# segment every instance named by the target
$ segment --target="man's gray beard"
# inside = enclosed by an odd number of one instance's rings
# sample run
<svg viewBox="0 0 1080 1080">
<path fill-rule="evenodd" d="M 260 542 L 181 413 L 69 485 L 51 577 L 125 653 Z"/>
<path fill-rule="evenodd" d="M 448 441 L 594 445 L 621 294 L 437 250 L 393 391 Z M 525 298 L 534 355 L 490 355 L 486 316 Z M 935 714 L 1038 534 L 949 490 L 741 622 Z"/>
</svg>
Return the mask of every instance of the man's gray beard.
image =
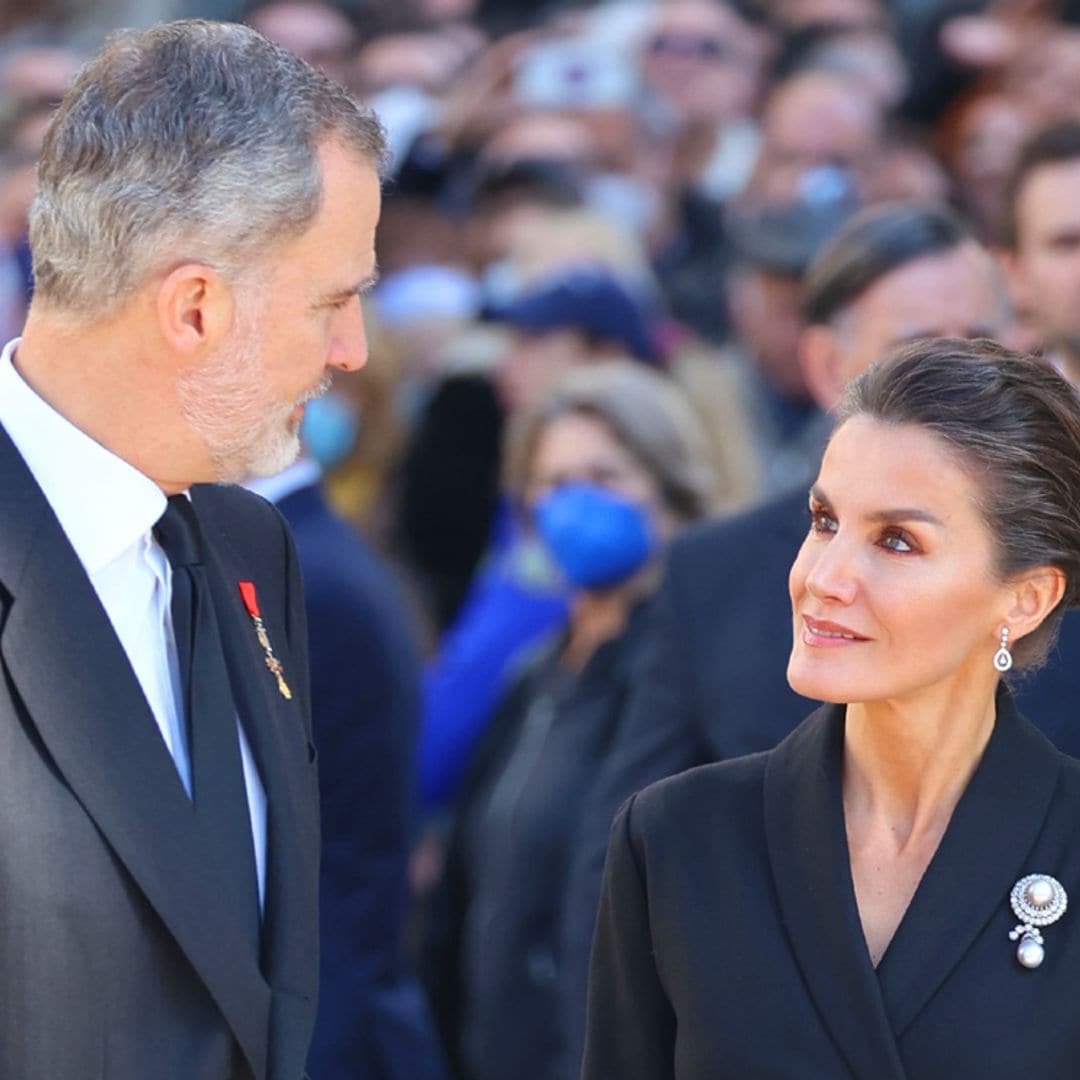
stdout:
<svg viewBox="0 0 1080 1080">
<path fill-rule="evenodd" d="M 295 461 L 300 451 L 298 427 L 290 417 L 298 404 L 318 396 L 329 387 L 329 375 L 297 402 L 285 403 L 275 401 L 266 391 L 266 380 L 261 357 L 262 341 L 258 330 L 249 324 L 240 324 L 230 337 L 198 370 L 181 379 L 178 390 L 185 419 L 203 441 L 213 464 L 217 483 L 236 483 L 250 476 L 268 476 L 281 471 Z"/>
</svg>

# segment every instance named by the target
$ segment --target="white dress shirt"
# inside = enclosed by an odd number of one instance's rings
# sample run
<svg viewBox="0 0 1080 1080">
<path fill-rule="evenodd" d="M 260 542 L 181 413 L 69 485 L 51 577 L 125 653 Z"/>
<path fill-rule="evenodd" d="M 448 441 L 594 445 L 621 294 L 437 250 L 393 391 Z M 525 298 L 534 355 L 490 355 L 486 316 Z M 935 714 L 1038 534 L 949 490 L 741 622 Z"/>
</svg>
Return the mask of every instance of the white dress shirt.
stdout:
<svg viewBox="0 0 1080 1080">
<path fill-rule="evenodd" d="M 18 338 L 0 353 L 0 420 L 44 494 L 92 584 L 136 676 L 187 793 L 191 795 L 191 767 L 181 701 L 177 656 L 171 621 L 171 566 L 151 530 L 166 509 L 166 496 L 152 480 L 81 431 L 43 400 L 23 379 L 13 364 Z M 245 733 L 237 719 L 261 904 L 265 894 L 266 834 L 266 797 Z"/>
</svg>

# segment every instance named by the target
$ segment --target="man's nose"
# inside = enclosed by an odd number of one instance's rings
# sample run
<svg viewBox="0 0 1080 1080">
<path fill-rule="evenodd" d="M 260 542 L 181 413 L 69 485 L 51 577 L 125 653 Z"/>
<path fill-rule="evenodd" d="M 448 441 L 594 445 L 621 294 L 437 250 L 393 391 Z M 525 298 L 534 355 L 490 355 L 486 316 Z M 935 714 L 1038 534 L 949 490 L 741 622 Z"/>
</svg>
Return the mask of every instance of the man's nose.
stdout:
<svg viewBox="0 0 1080 1080">
<path fill-rule="evenodd" d="M 353 297 L 343 309 L 336 313 L 332 328 L 328 365 L 347 372 L 358 371 L 367 362 L 368 352 L 362 307 L 359 297 Z"/>
</svg>

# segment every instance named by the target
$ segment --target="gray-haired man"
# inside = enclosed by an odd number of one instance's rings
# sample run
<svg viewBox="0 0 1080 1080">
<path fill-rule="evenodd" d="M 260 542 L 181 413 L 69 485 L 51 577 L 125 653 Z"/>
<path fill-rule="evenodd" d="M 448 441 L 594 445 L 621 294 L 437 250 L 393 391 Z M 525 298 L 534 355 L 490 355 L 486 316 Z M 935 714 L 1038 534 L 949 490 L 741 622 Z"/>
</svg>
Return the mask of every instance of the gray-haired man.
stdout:
<svg viewBox="0 0 1080 1080">
<path fill-rule="evenodd" d="M 378 125 L 323 76 L 246 28 L 187 21 L 117 38 L 76 78 L 46 138 L 30 232 L 37 289 L 23 335 L 0 356 L 0 1034 L 0 1076 L 58 1080 L 301 1076 L 313 1019 L 316 993 L 318 808 L 308 708 L 305 627 L 295 553 L 280 518 L 263 501 L 220 482 L 280 469 L 294 457 L 304 403 L 320 391 L 331 368 L 358 369 L 367 353 L 357 294 L 373 279 L 382 138 Z"/>
</svg>

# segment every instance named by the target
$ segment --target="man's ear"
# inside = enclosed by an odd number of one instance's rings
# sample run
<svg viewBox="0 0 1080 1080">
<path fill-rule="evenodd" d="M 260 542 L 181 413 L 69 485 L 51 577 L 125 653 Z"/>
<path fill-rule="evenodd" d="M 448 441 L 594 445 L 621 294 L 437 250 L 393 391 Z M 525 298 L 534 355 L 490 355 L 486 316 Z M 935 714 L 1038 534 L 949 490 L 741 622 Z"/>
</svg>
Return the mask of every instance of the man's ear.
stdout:
<svg viewBox="0 0 1080 1080">
<path fill-rule="evenodd" d="M 1066 586 L 1066 577 L 1063 571 L 1056 567 L 1037 567 L 1019 574 L 1010 584 L 1012 604 L 1005 621 L 1009 627 L 1011 640 L 1015 642 L 1038 628 L 1057 606 L 1063 597 Z"/>
<path fill-rule="evenodd" d="M 197 362 L 227 338 L 233 323 L 235 304 L 233 289 L 215 269 L 200 263 L 184 263 L 172 270 L 159 284 L 156 299 L 156 310 L 161 336 L 172 351 L 186 361 Z"/>
<path fill-rule="evenodd" d="M 841 352 L 837 333 L 830 325 L 812 324 L 803 331 L 798 342 L 798 361 L 807 387 L 818 406 L 828 412 L 833 411 L 840 400 L 845 384 Z"/>
</svg>

